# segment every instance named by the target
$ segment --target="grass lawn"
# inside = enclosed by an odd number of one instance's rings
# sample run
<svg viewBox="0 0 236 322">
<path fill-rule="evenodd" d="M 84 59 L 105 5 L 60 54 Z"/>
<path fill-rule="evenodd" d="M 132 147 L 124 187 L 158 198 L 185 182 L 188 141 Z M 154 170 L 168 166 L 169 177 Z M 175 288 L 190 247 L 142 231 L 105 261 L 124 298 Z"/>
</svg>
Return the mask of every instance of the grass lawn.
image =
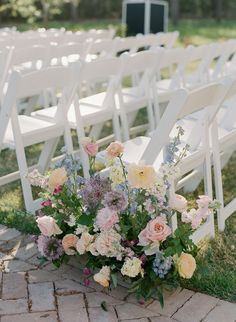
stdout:
<svg viewBox="0 0 236 322">
<path fill-rule="evenodd" d="M 214 240 L 205 242 L 198 257 L 198 262 L 199 268 L 197 274 L 189 281 L 182 285 L 230 301 L 236 302 L 236 214 L 228 218 L 226 228 L 224 233 L 218 234 Z M 214 21 L 206 20 L 200 21 L 196 20 L 192 21 L 188 20 L 184 20 L 179 24 L 180 38 L 179 45 L 196 44 L 201 44 L 232 38 L 236 38 L 236 21 L 223 21 L 220 25 Z M 9 226 L 14 227 L 27 233 L 35 233 L 37 230 L 32 216 L 24 214 L 22 196 L 21 194 L 20 181 L 0 188 L 0 222 Z M 223 176 L 226 201 L 229 201 L 236 196 L 236 154 L 234 154 L 224 171 Z M 109 20 L 99 21 L 86 21 L 76 24 L 68 22 L 52 22 L 46 27 L 65 27 L 68 29 L 75 30 L 93 28 L 104 28 L 110 25 L 120 29 L 120 21 Z M 14 152 L 3 151 L 0 156 L 0 176 L 16 169 L 17 166 Z M 27 149 L 27 154 L 29 165 L 36 162 L 40 149 L 40 145 Z M 201 187 L 193 194 L 188 195 L 188 199 L 192 199 L 202 192 Z M 25 24 L 18 24 L 19 30 L 25 30 L 30 28 Z M 42 27 L 42 24 L 38 24 L 33 27 Z M 177 29 L 170 25 L 170 30 Z"/>
</svg>

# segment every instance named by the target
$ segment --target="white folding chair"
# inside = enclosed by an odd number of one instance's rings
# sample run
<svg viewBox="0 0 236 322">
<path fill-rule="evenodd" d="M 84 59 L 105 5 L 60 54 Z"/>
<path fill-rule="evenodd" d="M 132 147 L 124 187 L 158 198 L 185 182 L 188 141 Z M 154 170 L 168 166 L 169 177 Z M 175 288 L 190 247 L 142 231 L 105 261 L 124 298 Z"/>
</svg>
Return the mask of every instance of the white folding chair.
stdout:
<svg viewBox="0 0 236 322">
<path fill-rule="evenodd" d="M 38 167 L 40 171 L 45 171 L 55 151 L 60 136 L 64 136 L 65 144 L 69 153 L 73 152 L 70 130 L 67 122 L 66 111 L 71 104 L 73 96 L 75 84 L 75 68 L 55 67 L 21 75 L 19 71 L 13 71 L 10 77 L 6 96 L 4 97 L 2 109 L 0 112 L 0 150 L 7 148 L 15 150 L 19 169 L 19 172 L 13 173 L 0 178 L 0 185 L 14 181 L 20 177 L 21 181 L 25 205 L 27 211 L 33 212 L 39 208 L 39 200 L 33 200 L 31 187 L 27 178 L 28 169 L 25 152 L 25 148 L 38 143 L 45 142 L 43 149 L 38 162 Z M 18 115 L 17 110 L 17 101 L 22 98 L 29 97 L 36 95 L 48 88 L 55 88 L 61 88 L 61 97 L 58 103 L 58 108 L 54 118 L 49 122 L 37 119 L 30 116 L 22 115 Z"/>
<path fill-rule="evenodd" d="M 26 71 L 30 71 L 41 68 L 47 65 L 49 58 L 49 48 L 41 46 L 34 46 L 32 47 L 18 48 L 12 47 L 8 50 L 7 57 L 1 79 L 0 86 L 0 103 L 3 99 L 3 97 L 7 89 L 8 83 L 8 79 L 13 69 L 17 67 L 25 70 Z"/>
<path fill-rule="evenodd" d="M 177 183 L 181 182 L 183 177 L 200 165 L 204 164 L 204 169 L 205 173 L 204 178 L 205 193 L 211 197 L 213 196 L 212 189 L 211 164 L 211 158 L 209 134 L 209 128 L 214 120 L 216 114 L 227 90 L 222 84 L 211 84 L 191 92 L 184 89 L 180 89 L 174 94 L 167 107 L 157 127 L 153 133 L 151 138 L 145 137 L 138 137 L 132 140 L 125 142 L 125 147 L 123 159 L 127 164 L 136 163 L 143 159 L 148 164 L 153 165 L 157 171 L 161 165 L 165 160 L 165 147 L 170 141 L 169 137 L 177 121 L 182 119 L 192 113 L 202 110 L 205 112 L 205 117 L 201 125 L 198 129 L 202 134 L 200 143 L 194 149 L 190 148 L 188 155 L 184 158 L 179 166 L 180 170 L 180 174 Z M 192 238 L 196 242 L 208 235 L 214 237 L 214 219 L 211 215 L 205 224 L 195 231 Z M 172 225 L 175 230 L 177 223 L 176 217 L 172 217 Z"/>
<path fill-rule="evenodd" d="M 179 31 L 173 31 L 175 32 L 171 32 L 163 33 L 165 32 L 160 32 L 156 34 L 157 40 L 159 46 L 162 46 L 168 49 L 169 49 L 173 48 L 179 36 Z"/>
<path fill-rule="evenodd" d="M 114 37 L 113 44 L 112 55 L 115 56 L 119 55 L 124 52 L 128 52 L 132 53 L 135 52 L 136 45 L 137 39 L 136 37 L 125 37 L 127 38 L 116 37 L 115 39 Z"/>
<path fill-rule="evenodd" d="M 225 222 L 236 210 L 236 197 L 232 200 L 226 205 L 225 204 L 223 189 L 222 173 L 222 169 L 225 165 L 234 151 L 236 150 L 236 120 L 235 105 L 233 104 L 230 109 L 228 108 L 220 124 L 215 121 L 212 130 L 212 147 L 214 171 L 216 199 L 220 201 L 221 205 L 217 215 L 218 223 L 218 227 L 220 231 L 224 231 L 225 227 Z M 229 89 L 225 98 L 225 101 L 229 100 L 233 98 L 235 103 L 236 91 L 236 80 L 231 81 L 227 80 L 228 86 Z"/>
<path fill-rule="evenodd" d="M 85 135 L 85 127 L 92 127 L 90 136 L 94 136 L 98 139 L 101 131 L 93 131 L 94 127 L 101 125 L 103 126 L 106 121 L 112 120 L 113 126 L 114 136 L 108 138 L 112 140 L 114 137 L 119 140 L 121 139 L 120 127 L 119 123 L 118 112 L 115 105 L 115 94 L 118 83 L 117 76 L 121 67 L 119 58 L 109 58 L 102 60 L 102 59 L 83 64 L 79 75 L 78 76 L 78 85 L 84 81 L 88 83 L 106 79 L 108 80 L 107 90 L 84 98 L 78 99 L 77 95 L 75 95 L 74 103 L 68 110 L 67 116 L 70 127 L 77 130 L 79 144 L 81 145 L 81 141 Z M 45 109 L 39 110 L 31 114 L 35 117 L 48 121 L 52 120 L 57 110 L 57 107 L 51 107 Z M 88 161 L 86 156 L 81 148 L 81 154 L 85 176 L 88 175 Z"/>
<path fill-rule="evenodd" d="M 123 137 L 124 140 L 128 140 L 130 136 L 130 129 L 133 125 L 139 110 L 146 107 L 148 116 L 148 124 L 138 128 L 139 131 L 147 130 L 151 131 L 154 130 L 155 125 L 153 112 L 152 99 L 153 96 L 152 91 L 154 87 L 156 67 L 157 67 L 157 53 L 150 51 L 144 51 L 133 54 L 124 53 L 121 57 L 123 64 L 120 74 L 121 82 L 128 77 L 135 78 L 135 82 L 131 82 L 130 86 L 123 87 L 120 85 L 117 95 L 117 104 L 121 120 Z"/>
</svg>

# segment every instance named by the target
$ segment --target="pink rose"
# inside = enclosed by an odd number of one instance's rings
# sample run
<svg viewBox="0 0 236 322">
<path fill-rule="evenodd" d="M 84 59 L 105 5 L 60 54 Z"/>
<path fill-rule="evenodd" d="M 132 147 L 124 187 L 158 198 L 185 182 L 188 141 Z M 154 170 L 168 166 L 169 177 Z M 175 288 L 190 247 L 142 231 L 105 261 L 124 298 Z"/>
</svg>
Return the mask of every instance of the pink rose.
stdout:
<svg viewBox="0 0 236 322">
<path fill-rule="evenodd" d="M 199 208 L 208 208 L 210 203 L 211 201 L 212 203 L 212 199 L 209 197 L 205 195 L 200 195 L 198 200 L 196 201 L 198 205 Z"/>
<path fill-rule="evenodd" d="M 114 141 L 116 142 L 113 142 L 109 145 L 107 149 L 106 148 L 107 156 L 111 159 L 112 159 L 119 156 L 123 153 L 124 149 L 124 147 L 122 143 L 118 141 Z"/>
<path fill-rule="evenodd" d="M 98 145 L 96 143 L 92 142 L 90 138 L 85 138 L 82 140 L 82 144 L 83 148 L 88 155 L 92 157 L 95 157 L 97 155 L 98 151 Z"/>
<path fill-rule="evenodd" d="M 187 207 L 187 201 L 183 196 L 176 194 L 175 195 L 171 197 L 169 201 L 169 205 L 172 209 L 177 211 L 181 213 L 185 211 Z"/>
<path fill-rule="evenodd" d="M 50 237 L 53 235 L 61 234 L 62 232 L 60 228 L 58 226 L 53 218 L 49 216 L 41 216 L 43 217 L 38 217 L 38 219 L 36 221 L 40 230 L 43 235 Z"/>
<path fill-rule="evenodd" d="M 149 221 L 145 229 L 141 231 L 141 232 L 138 237 L 139 239 L 139 245 L 143 246 L 147 246 L 151 243 L 158 241 L 165 241 L 167 237 L 171 234 L 171 229 L 166 223 L 166 219 L 162 217 L 158 217 L 154 219 L 150 221 Z"/>
<path fill-rule="evenodd" d="M 52 207 L 52 201 L 50 200 L 45 200 L 47 201 L 44 201 L 40 204 L 44 207 Z"/>
<path fill-rule="evenodd" d="M 102 230 L 110 230 L 115 224 L 119 222 L 119 218 L 117 212 L 108 208 L 104 208 L 100 210 L 99 210 L 97 215 L 96 218 L 96 225 Z"/>
</svg>

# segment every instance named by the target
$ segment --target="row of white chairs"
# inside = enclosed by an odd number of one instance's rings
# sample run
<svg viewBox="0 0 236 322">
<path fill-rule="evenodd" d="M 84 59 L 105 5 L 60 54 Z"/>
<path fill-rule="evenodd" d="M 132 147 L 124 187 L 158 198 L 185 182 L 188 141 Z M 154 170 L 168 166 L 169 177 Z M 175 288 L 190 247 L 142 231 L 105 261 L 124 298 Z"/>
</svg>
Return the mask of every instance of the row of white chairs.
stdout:
<svg viewBox="0 0 236 322">
<path fill-rule="evenodd" d="M 75 81 L 77 85 L 83 80 L 91 81 L 97 78 L 103 78 L 106 76 L 114 76 L 110 82 L 105 96 L 106 100 L 102 101 L 104 97 L 104 93 L 85 99 L 81 99 L 79 102 L 80 107 L 75 109 L 78 112 L 69 112 L 68 116 L 69 122 L 69 127 L 77 129 L 78 137 L 81 138 L 84 136 L 84 127 L 87 125 L 93 125 L 97 123 L 103 123 L 107 120 L 113 118 L 114 129 L 122 125 L 122 131 L 116 131 L 116 137 L 119 138 L 119 133 L 129 132 L 130 121 L 126 115 L 138 110 L 142 107 L 148 106 L 150 131 L 160 124 L 162 117 L 159 120 L 153 116 L 153 97 L 156 92 L 154 84 L 155 78 L 155 70 L 159 71 L 158 62 L 164 61 L 168 53 L 172 54 L 171 51 L 164 51 L 160 49 L 157 53 L 148 51 L 131 56 L 127 56 L 120 58 L 113 58 L 85 64 L 80 71 L 80 80 Z M 137 78 L 139 82 L 138 86 L 130 89 L 121 88 L 121 78 L 134 73 L 142 74 L 141 79 Z M 57 112 L 57 108 L 53 107 L 33 114 L 33 116 L 51 124 L 55 119 Z M 52 152 L 55 148 L 55 144 L 56 138 L 48 143 L 40 159 L 42 163 L 41 169 L 44 170 L 47 163 L 51 160 Z M 203 138 L 198 138 L 196 141 L 192 150 L 199 148 L 199 141 Z M 233 140 L 229 141 L 224 137 L 229 147 L 232 147 Z M 114 98 L 115 91 L 118 95 L 118 105 Z M 202 117 L 196 127 L 199 133 L 199 125 L 203 121 Z M 69 108 L 71 102 L 68 103 L 68 109 L 73 111 L 73 106 Z M 123 140 L 129 139 L 129 133 L 124 137 Z M 84 160 L 84 168 L 86 172 L 86 160 Z M 193 130 L 190 137 L 194 138 L 194 132 Z M 208 81 L 204 76 L 203 78 L 204 83 Z M 191 120 L 196 118 L 196 116 L 191 116 Z M 197 57 L 193 53 L 191 57 Z M 108 114 L 108 118 L 103 118 Z M 195 163 L 195 168 L 199 164 Z M 204 65 L 201 61 L 200 66 Z M 36 94 L 39 88 L 34 92 Z M 115 109 L 117 104 L 119 108 Z M 233 137 L 231 132 L 229 136 Z M 24 200 L 30 200 L 28 197 Z M 187 49 L 183 49 L 183 53 Z M 35 75 L 39 73 L 35 71 Z M 78 99 L 74 101 L 78 103 Z M 101 103 L 99 107 L 98 101 Z M 112 104 L 113 108 L 109 108 Z M 229 207 L 227 211 L 229 215 Z M 188 171 L 193 170 L 188 168 Z M 230 207 L 233 208 L 233 203 Z M 228 65 L 229 61 L 225 63 Z M 67 135 L 67 142 L 69 140 Z M 209 68 L 207 74 L 209 73 Z"/>
<path fill-rule="evenodd" d="M 78 65 L 73 68 L 65 67 L 59 67 L 49 68 L 25 74 L 16 71 L 12 73 L 0 118 L 0 138 L 1 148 L 6 147 L 15 149 L 20 173 L 26 208 L 31 211 L 38 209 L 39 203 L 33 201 L 31 188 L 26 176 L 28 170 L 24 148 L 45 141 L 45 145 L 39 160 L 40 171 L 44 171 L 48 165 L 60 136 L 64 135 L 66 148 L 69 153 L 73 153 L 73 146 L 70 131 L 71 127 L 76 128 L 79 140 L 84 136 L 83 125 L 84 119 L 82 113 L 83 109 L 82 100 L 78 100 L 76 88 L 78 84 L 78 75 L 82 75 L 89 80 L 90 71 L 101 73 L 101 61 L 86 64 L 82 69 Z M 221 190 L 222 184 L 220 163 L 223 146 L 222 141 L 231 144 L 233 136 L 235 141 L 236 129 L 219 138 L 217 133 L 216 116 L 220 108 L 225 101 L 235 96 L 236 92 L 236 81 L 229 81 L 224 84 L 211 84 L 190 92 L 184 88 L 175 92 L 153 133 L 151 138 L 145 137 L 139 137 L 125 142 L 125 150 L 124 159 L 126 163 L 137 162 L 144 159 L 148 164 L 153 164 L 157 170 L 163 162 L 164 150 L 173 129 L 178 121 L 188 121 L 190 116 L 200 111 L 204 111 L 204 117 L 201 123 L 201 131 L 203 135 L 199 137 L 199 143 L 184 159 L 181 165 L 181 176 L 178 181 L 185 175 L 200 165 L 204 165 L 205 173 L 204 178 L 206 193 L 212 197 L 211 158 L 213 156 L 214 172 L 218 188 L 216 194 Z M 54 111 L 54 117 L 49 120 L 43 119 L 36 114 L 29 116 L 17 114 L 16 105 L 17 99 L 35 95 L 44 90 L 52 87 L 61 88 L 61 96 L 58 104 Z M 214 217 L 209 217 L 206 223 L 194 234 L 193 238 L 196 242 L 206 235 L 214 236 Z M 75 118 L 73 125 L 68 115 L 68 112 L 72 107 Z M 104 121 L 101 111 L 91 117 L 93 123 L 95 118 L 100 117 L 100 121 Z M 113 58 L 113 75 L 117 72 L 116 62 L 120 58 Z M 177 221 L 173 217 L 172 222 L 173 230 L 177 225 Z M 114 114 L 107 115 L 108 107 L 106 113 L 106 119 L 115 118 Z M 136 54 L 136 58 L 146 55 L 147 53 Z M 84 171 L 86 176 L 86 163 L 84 163 Z M 81 153 L 82 158 L 86 156 Z M 219 222 L 223 220 L 221 216 Z"/>
</svg>

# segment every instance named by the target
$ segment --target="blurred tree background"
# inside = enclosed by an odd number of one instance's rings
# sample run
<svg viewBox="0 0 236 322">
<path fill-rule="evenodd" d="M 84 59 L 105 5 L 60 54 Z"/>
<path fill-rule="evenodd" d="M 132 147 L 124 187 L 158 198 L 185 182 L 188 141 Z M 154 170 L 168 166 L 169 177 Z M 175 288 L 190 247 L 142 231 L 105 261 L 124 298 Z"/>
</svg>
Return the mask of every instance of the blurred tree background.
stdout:
<svg viewBox="0 0 236 322">
<path fill-rule="evenodd" d="M 26 21 L 30 23 L 37 21 L 42 21 L 46 22 L 53 19 L 77 21 L 78 19 L 107 18 L 111 19 L 112 18 L 116 19 L 121 17 L 122 4 L 122 0 L 0 0 L 0 22 L 17 21 Z M 236 18 L 236 0 L 169 0 L 170 8 L 170 15 L 174 24 L 177 24 L 180 19 L 187 18 L 213 18 L 219 21 L 226 18 Z"/>
</svg>

